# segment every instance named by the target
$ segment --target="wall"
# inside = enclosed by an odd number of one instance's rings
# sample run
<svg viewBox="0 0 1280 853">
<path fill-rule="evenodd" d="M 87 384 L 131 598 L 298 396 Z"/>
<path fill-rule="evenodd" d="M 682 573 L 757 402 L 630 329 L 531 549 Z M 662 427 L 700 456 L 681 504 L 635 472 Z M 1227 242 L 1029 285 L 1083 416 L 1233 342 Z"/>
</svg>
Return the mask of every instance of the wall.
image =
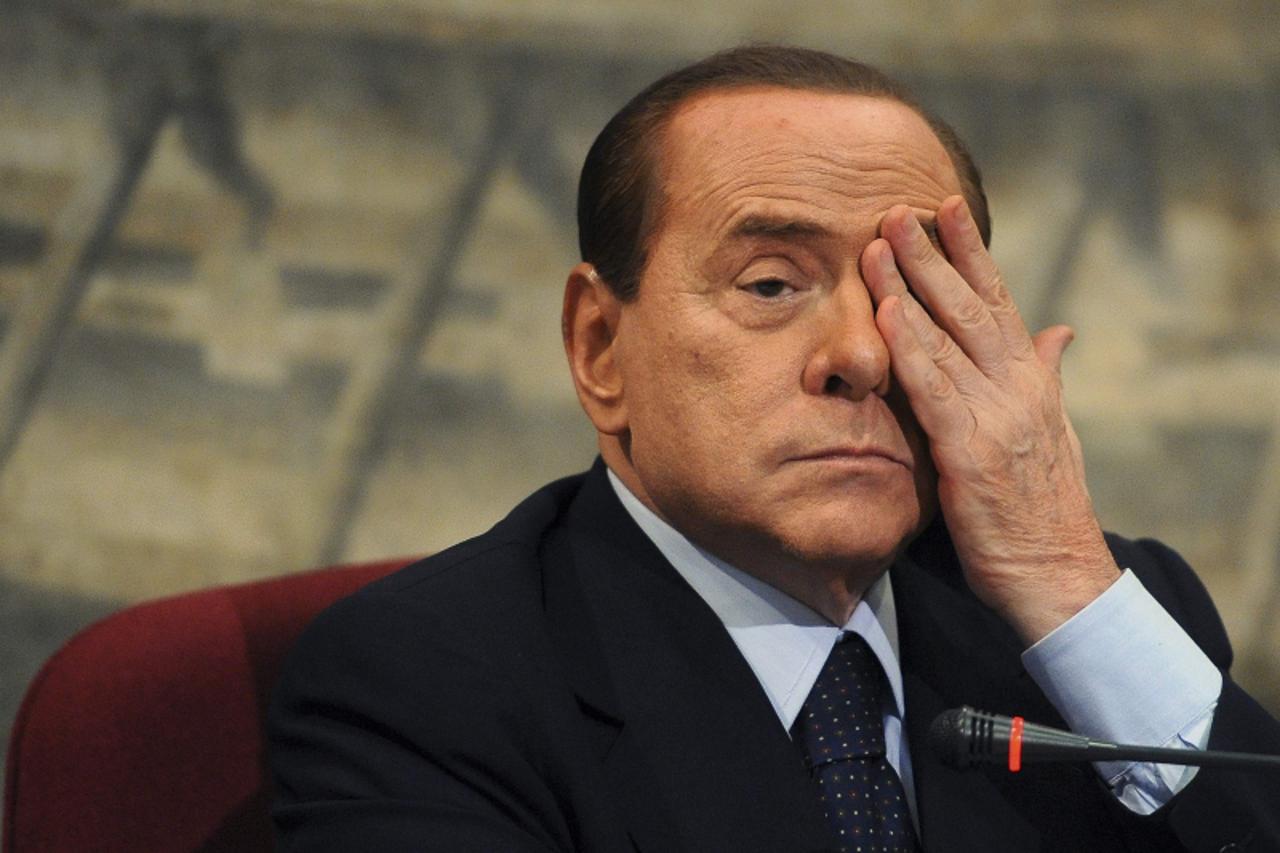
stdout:
<svg viewBox="0 0 1280 853">
<path fill-rule="evenodd" d="M 1201 569 L 1239 646 L 1241 676 L 1275 710 L 1280 639 L 1274 627 L 1280 535 L 1280 177 L 1277 8 L 1270 4 L 961 3 L 832 4 L 561 2 L 87 2 L 8 4 L 0 14 L 0 538 L 0 725 L 6 725 L 37 663 L 88 619 L 140 599 L 332 563 L 430 552 L 484 529 L 535 486 L 590 464 L 595 444 L 572 394 L 557 333 L 560 287 L 576 256 L 571 214 L 577 167 L 593 135 L 624 99 L 659 72 L 710 50 L 752 39 L 790 41 L 856 55 L 904 77 L 968 139 L 985 171 L 995 219 L 995 252 L 1032 323 L 1070 322 L 1079 335 L 1064 367 L 1069 403 L 1088 455 L 1093 496 L 1107 528 L 1168 540 Z"/>
</svg>

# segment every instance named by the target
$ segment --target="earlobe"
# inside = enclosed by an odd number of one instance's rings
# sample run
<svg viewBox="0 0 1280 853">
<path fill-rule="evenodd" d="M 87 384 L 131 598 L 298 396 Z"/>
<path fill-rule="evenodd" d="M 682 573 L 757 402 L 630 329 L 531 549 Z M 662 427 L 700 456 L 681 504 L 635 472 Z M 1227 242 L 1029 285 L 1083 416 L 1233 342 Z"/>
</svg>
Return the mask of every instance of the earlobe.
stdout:
<svg viewBox="0 0 1280 853">
<path fill-rule="evenodd" d="M 562 313 L 562 335 L 571 373 L 580 403 L 599 432 L 610 435 L 618 435 L 627 429 L 627 420 L 623 380 L 618 361 L 618 337 L 621 315 L 621 303 L 591 264 L 583 262 L 573 268 L 566 283 Z"/>
</svg>

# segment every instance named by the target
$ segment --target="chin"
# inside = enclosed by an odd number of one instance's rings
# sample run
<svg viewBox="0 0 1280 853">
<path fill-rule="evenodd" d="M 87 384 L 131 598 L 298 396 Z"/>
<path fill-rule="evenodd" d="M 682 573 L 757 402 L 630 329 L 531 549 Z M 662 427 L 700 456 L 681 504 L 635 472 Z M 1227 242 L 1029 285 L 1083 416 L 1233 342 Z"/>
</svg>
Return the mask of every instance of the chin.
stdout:
<svg viewBox="0 0 1280 853">
<path fill-rule="evenodd" d="M 852 567 L 888 567 L 911 537 L 905 535 L 900 537 L 871 538 L 852 541 L 847 538 L 800 542 L 786 548 L 797 561 L 804 564 Z"/>
<path fill-rule="evenodd" d="M 805 519 L 805 523 L 789 530 L 779 531 L 783 549 L 802 563 L 854 565 L 888 565 L 924 525 L 925 520 L 916 504 L 909 511 L 881 512 L 855 512 L 845 508 L 828 513 L 818 513 Z"/>
</svg>

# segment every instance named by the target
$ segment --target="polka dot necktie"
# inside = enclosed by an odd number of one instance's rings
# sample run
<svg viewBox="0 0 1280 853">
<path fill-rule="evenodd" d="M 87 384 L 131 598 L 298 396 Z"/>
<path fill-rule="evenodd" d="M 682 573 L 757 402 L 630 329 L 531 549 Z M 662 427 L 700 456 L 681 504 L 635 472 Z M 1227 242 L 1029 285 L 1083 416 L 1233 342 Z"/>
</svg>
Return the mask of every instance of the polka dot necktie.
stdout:
<svg viewBox="0 0 1280 853">
<path fill-rule="evenodd" d="M 792 729 L 793 740 L 802 750 L 806 765 L 819 790 L 820 804 L 839 841 L 838 850 L 848 853 L 893 853 L 918 850 L 902 782 L 886 757 L 882 714 L 883 698 L 889 688 L 881 665 L 864 639 L 855 633 L 844 633 L 833 649 Z"/>
</svg>

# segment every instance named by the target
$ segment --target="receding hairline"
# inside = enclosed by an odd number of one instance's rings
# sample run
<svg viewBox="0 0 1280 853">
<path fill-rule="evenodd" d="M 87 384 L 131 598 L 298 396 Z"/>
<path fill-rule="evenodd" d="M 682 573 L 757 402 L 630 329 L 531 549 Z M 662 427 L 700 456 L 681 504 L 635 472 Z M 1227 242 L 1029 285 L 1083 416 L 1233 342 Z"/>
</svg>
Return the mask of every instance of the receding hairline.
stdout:
<svg viewBox="0 0 1280 853">
<path fill-rule="evenodd" d="M 867 92 L 817 85 L 748 81 L 709 85 L 686 94 L 663 109 L 651 145 L 642 148 L 643 172 L 646 178 L 644 209 L 640 238 L 647 253 L 650 238 L 662 224 L 668 198 L 665 192 L 672 130 L 678 119 L 700 103 L 720 97 L 769 93 L 798 93 L 886 102 L 899 105 L 920 120 L 945 156 L 952 177 L 959 192 L 968 201 L 966 182 L 950 150 L 922 106 L 895 92 Z"/>
<path fill-rule="evenodd" d="M 652 237 L 668 203 L 663 195 L 671 178 L 663 150 L 672 117 L 705 97 L 757 89 L 873 97 L 901 104 L 923 118 L 935 139 L 941 143 L 977 222 L 984 244 L 990 245 L 991 217 L 979 170 L 969 150 L 952 126 L 923 104 L 907 86 L 874 66 L 825 52 L 780 45 L 758 44 L 726 50 L 664 75 L 636 94 L 609 120 L 591 145 L 581 171 L 577 197 L 578 240 L 582 259 L 594 264 L 608 286 L 623 302 L 635 297 L 648 262 Z"/>
</svg>

